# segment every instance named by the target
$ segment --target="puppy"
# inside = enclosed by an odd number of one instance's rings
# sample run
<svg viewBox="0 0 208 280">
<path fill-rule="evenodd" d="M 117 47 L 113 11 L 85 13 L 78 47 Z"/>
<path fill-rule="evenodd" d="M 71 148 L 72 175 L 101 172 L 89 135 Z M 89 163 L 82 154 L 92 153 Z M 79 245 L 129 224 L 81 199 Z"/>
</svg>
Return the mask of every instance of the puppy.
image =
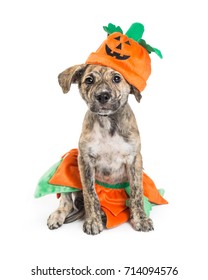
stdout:
<svg viewBox="0 0 208 280">
<path fill-rule="evenodd" d="M 104 227 L 104 215 L 101 209 L 94 185 L 96 180 L 110 184 L 115 184 L 128 181 L 130 183 L 131 195 L 129 200 L 130 214 L 130 222 L 133 228 L 138 231 L 149 231 L 153 230 L 153 224 L 151 219 L 147 217 L 144 211 L 143 199 L 142 176 L 142 162 L 140 137 L 135 117 L 128 103 L 129 94 L 134 94 L 137 101 L 139 102 L 141 98 L 140 92 L 134 87 L 128 83 L 120 73 L 108 67 L 97 65 L 87 65 L 83 64 L 70 67 L 59 75 L 58 79 L 64 93 L 69 92 L 71 83 L 77 83 L 82 97 L 87 104 L 89 109 L 86 114 L 84 119 L 83 126 L 79 142 L 79 149 L 78 164 L 83 188 L 83 192 L 78 192 L 73 200 L 70 193 L 65 194 L 61 194 L 61 198 L 59 208 L 48 217 L 48 227 L 51 229 L 57 228 L 67 221 L 71 221 L 85 213 L 85 218 L 83 229 L 85 233 L 94 235 L 100 233 Z M 80 209 L 75 214 L 71 215 L 74 208 Z M 84 200 L 84 210 L 82 203 L 82 193 Z"/>
</svg>

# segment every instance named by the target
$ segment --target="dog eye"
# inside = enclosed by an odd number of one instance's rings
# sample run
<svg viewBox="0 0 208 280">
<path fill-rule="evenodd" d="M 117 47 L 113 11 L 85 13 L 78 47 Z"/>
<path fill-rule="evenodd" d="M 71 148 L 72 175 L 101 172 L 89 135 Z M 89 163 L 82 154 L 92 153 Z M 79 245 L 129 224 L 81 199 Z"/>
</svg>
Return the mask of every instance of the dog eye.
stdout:
<svg viewBox="0 0 208 280">
<path fill-rule="evenodd" d="M 122 78 L 118 75 L 115 75 L 112 79 L 113 82 L 116 83 L 120 83 L 121 79 Z"/>
<path fill-rule="evenodd" d="M 90 76 L 85 79 L 85 83 L 89 85 L 90 83 L 91 85 L 94 81 L 93 77 Z"/>
</svg>

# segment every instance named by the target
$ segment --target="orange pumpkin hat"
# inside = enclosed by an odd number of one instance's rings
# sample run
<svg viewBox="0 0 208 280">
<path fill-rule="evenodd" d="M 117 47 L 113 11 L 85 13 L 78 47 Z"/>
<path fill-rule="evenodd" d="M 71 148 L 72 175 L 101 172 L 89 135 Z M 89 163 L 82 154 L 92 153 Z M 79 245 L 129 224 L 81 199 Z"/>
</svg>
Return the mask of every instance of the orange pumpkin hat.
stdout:
<svg viewBox="0 0 208 280">
<path fill-rule="evenodd" d="M 149 45 L 142 39 L 141 40 L 144 30 L 144 26 L 140 23 L 133 23 L 125 35 L 121 28 L 110 23 L 107 27 L 105 25 L 103 28 L 109 35 L 105 41 L 101 45 L 96 52 L 91 53 L 86 62 L 86 64 L 96 64 L 110 67 L 115 70 L 121 73 L 129 83 L 136 87 L 140 92 L 145 88 L 147 80 L 151 73 L 151 62 L 150 58 L 149 53 L 154 52 L 162 59 L 162 54 L 158 49 L 154 48 Z"/>
</svg>

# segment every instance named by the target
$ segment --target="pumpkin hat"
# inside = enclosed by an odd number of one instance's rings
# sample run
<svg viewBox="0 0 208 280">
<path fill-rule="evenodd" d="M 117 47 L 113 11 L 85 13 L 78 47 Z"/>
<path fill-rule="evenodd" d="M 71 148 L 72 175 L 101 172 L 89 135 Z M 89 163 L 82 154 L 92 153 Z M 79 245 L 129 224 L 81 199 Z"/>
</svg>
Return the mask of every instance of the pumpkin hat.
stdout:
<svg viewBox="0 0 208 280">
<path fill-rule="evenodd" d="M 152 47 L 145 42 L 142 38 L 144 31 L 144 26 L 140 23 L 133 23 L 126 33 L 124 35 L 121 28 L 110 23 L 109 22 L 108 26 L 103 26 L 104 30 L 108 33 L 108 37 L 101 45 L 96 52 L 91 53 L 86 62 L 86 64 L 96 64 L 110 67 L 115 70 L 121 73 L 129 83 L 136 87 L 140 92 L 145 88 L 147 80 L 151 73 L 151 62 L 150 58 L 149 53 L 154 52 L 162 59 L 162 53 L 157 49 Z"/>
</svg>

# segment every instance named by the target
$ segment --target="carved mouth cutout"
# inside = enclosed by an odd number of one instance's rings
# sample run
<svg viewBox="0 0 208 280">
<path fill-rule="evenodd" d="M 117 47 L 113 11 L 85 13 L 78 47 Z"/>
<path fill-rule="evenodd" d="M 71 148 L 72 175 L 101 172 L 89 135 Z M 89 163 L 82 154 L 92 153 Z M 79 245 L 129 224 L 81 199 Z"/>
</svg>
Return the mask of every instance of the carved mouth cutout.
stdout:
<svg viewBox="0 0 208 280">
<path fill-rule="evenodd" d="M 106 43 L 105 50 L 106 48 L 106 53 L 110 56 L 114 57 L 119 60 L 126 60 L 131 57 L 127 55 L 121 55 L 117 52 L 111 50 L 107 44 Z"/>
</svg>

